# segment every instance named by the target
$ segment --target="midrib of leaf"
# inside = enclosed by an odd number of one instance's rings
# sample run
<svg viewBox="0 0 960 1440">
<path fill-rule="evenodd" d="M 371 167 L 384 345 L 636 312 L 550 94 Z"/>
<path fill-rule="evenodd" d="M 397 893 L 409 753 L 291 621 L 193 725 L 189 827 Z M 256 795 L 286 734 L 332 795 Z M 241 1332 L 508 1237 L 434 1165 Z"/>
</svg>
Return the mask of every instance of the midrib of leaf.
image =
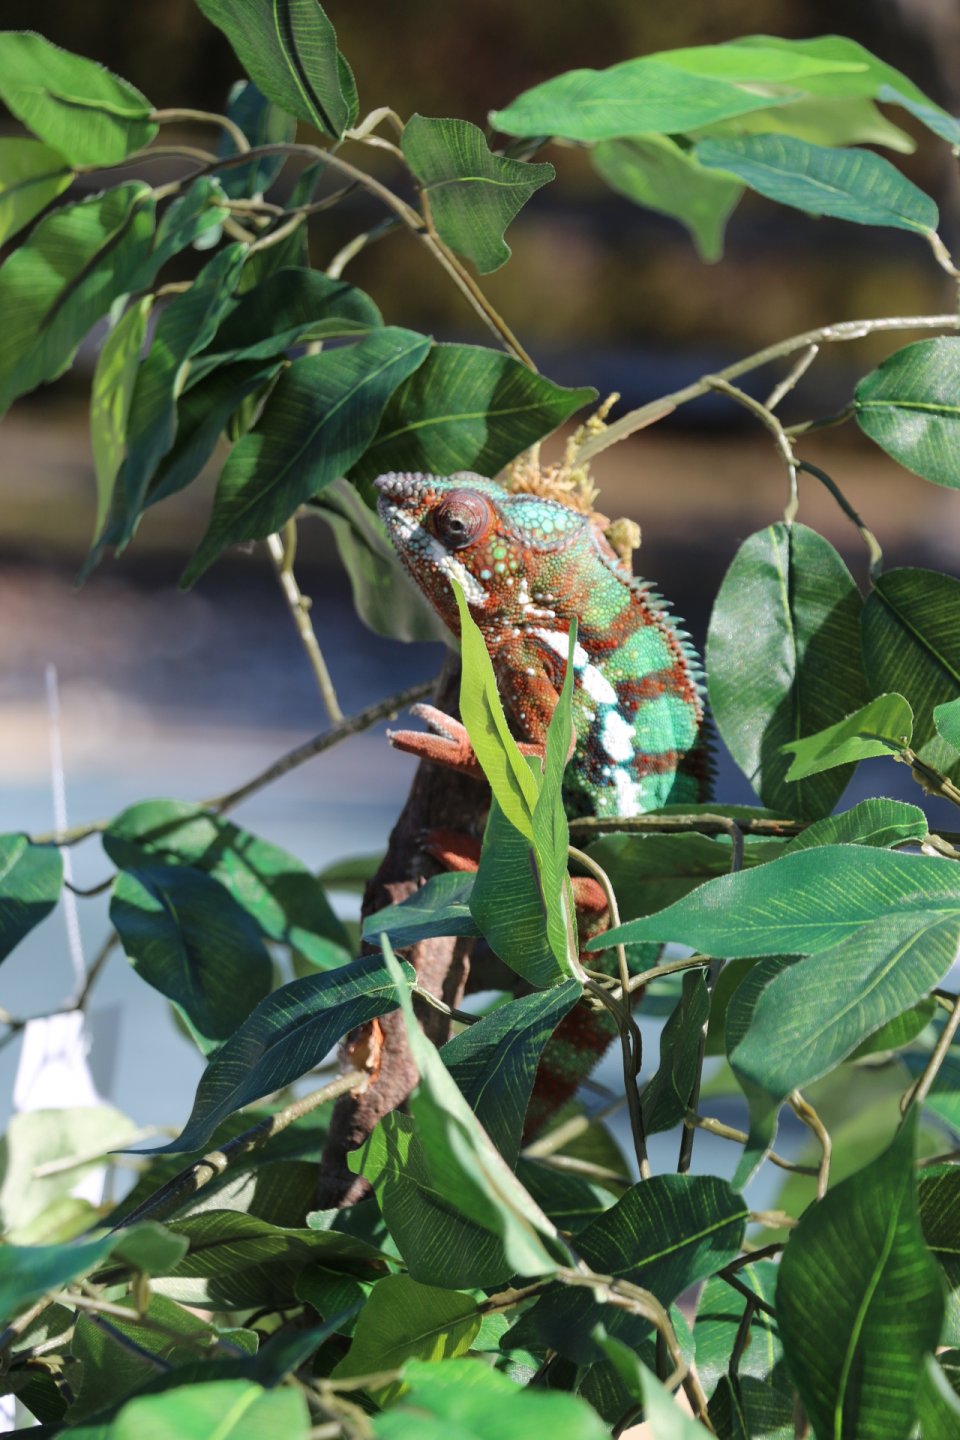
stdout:
<svg viewBox="0 0 960 1440">
<path fill-rule="evenodd" d="M 684 1236 L 681 1242 L 636 1260 L 618 1270 L 614 1269 L 612 1273 L 625 1275 L 635 1270 L 640 1270 L 661 1259 L 677 1254 L 699 1241 L 749 1216 L 749 1211 L 745 1208 L 712 1223 L 699 1232 Z"/>
<path fill-rule="evenodd" d="M 411 422 L 398 429 L 380 436 L 370 450 L 377 448 L 388 441 L 418 430 L 449 423 L 479 419 L 491 416 L 497 417 L 523 413 L 538 408 L 537 402 L 529 402 L 523 405 L 482 410 L 477 412 L 452 412 Z"/>
<path fill-rule="evenodd" d="M 496 188 L 513 189 L 524 189 L 535 182 L 525 179 L 521 179 L 513 181 L 499 180 L 493 177 L 480 175 L 458 175 L 427 183 L 423 189 L 432 192 L 448 186 L 466 183 L 486 184 Z"/>
<path fill-rule="evenodd" d="M 255 1388 L 238 1397 L 222 1419 L 210 1433 L 209 1440 L 226 1440 L 236 1423 L 242 1416 L 260 1397 L 260 1392 Z"/>
<path fill-rule="evenodd" d="M 872 409 L 879 410 L 887 410 L 892 408 L 940 414 L 960 415 L 960 406 L 951 405 L 947 402 L 938 403 L 917 401 L 908 399 L 889 398 L 891 399 L 869 400 L 856 402 L 856 408 L 860 410 Z"/>
<path fill-rule="evenodd" d="M 275 33 L 291 74 L 307 105 L 317 113 L 330 133 L 336 135 L 339 131 L 321 100 L 309 83 L 301 61 L 290 15 L 289 0 L 273 0 L 273 16 Z"/>
<path fill-rule="evenodd" d="M 862 1301 L 853 1324 L 841 1371 L 834 1411 L 834 1440 L 844 1440 L 844 1411 L 847 1387 L 856 1349 L 860 1339 L 868 1310 L 880 1281 L 884 1269 L 893 1246 L 902 1203 L 902 1196 L 890 1219 L 882 1250 L 870 1278 Z"/>
<path fill-rule="evenodd" d="M 921 649 L 931 656 L 934 660 L 959 687 L 960 685 L 960 673 L 953 669 L 950 665 L 913 624 L 905 613 L 901 611 L 891 597 L 884 593 L 882 589 L 875 589 L 873 593 L 877 595 L 879 599 L 918 643 Z"/>
<path fill-rule="evenodd" d="M 14 846 L 10 860 L 0 872 L 0 882 L 4 882 L 16 867 L 26 851 L 28 843 L 25 837 L 19 836 L 14 838 L 19 841 L 19 845 Z"/>
<path fill-rule="evenodd" d="M 47 312 L 39 321 L 37 327 L 38 333 L 44 331 L 75 292 L 85 281 L 107 255 L 119 245 L 129 232 L 137 215 L 147 199 L 149 194 L 142 194 L 134 199 L 126 216 L 118 228 L 113 232 L 58 293 Z"/>
<path fill-rule="evenodd" d="M 73 173 L 71 167 L 64 165 L 62 169 L 30 176 L 0 189 L 0 204 L 9 197 L 27 190 L 33 186 L 45 183 Z"/>
</svg>

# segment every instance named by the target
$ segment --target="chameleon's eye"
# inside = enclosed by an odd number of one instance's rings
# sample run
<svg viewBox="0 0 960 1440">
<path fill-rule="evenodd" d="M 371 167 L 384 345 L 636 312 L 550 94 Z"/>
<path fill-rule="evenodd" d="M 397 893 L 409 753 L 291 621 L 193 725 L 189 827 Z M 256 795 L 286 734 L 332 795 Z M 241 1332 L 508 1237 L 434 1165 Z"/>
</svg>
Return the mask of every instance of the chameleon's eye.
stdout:
<svg viewBox="0 0 960 1440">
<path fill-rule="evenodd" d="M 471 544 L 485 532 L 491 521 L 491 508 L 487 500 L 475 492 L 465 491 L 453 491 L 443 500 L 434 513 L 434 531 L 447 548 L 457 550 Z"/>
</svg>

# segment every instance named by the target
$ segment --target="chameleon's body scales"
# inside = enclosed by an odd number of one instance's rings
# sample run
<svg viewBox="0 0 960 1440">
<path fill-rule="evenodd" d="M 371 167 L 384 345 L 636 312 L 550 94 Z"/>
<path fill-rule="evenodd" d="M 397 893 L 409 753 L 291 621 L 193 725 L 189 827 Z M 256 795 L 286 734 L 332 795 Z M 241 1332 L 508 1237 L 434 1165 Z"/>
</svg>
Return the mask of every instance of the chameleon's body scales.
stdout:
<svg viewBox="0 0 960 1440">
<path fill-rule="evenodd" d="M 488 479 L 465 473 L 445 478 L 418 474 L 391 474 L 378 478 L 379 511 L 405 566 L 452 632 L 459 633 L 458 610 L 449 579 L 459 580 L 492 659 L 504 705 L 522 739 L 542 744 L 565 674 L 570 620 L 578 618 L 573 707 L 576 746 L 564 779 L 564 803 L 569 815 L 630 816 L 671 804 L 697 802 L 707 796 L 707 756 L 701 730 L 703 708 L 695 654 L 650 587 L 632 577 L 587 517 L 558 502 L 526 494 L 512 494 Z"/>
</svg>

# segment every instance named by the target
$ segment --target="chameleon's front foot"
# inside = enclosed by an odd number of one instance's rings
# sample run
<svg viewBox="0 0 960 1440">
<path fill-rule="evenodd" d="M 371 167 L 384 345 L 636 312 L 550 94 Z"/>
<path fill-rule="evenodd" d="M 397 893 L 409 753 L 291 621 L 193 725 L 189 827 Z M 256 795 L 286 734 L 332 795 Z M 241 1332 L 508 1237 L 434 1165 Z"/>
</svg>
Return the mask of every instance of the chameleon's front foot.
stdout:
<svg viewBox="0 0 960 1440">
<path fill-rule="evenodd" d="M 483 773 L 464 726 L 457 720 L 429 704 L 419 703 L 411 707 L 411 713 L 426 723 L 430 729 L 426 732 L 409 730 L 387 731 L 387 737 L 393 746 L 420 759 L 443 765 L 481 780 Z M 522 742 L 518 745 L 522 753 L 542 757 L 543 747 Z"/>
</svg>

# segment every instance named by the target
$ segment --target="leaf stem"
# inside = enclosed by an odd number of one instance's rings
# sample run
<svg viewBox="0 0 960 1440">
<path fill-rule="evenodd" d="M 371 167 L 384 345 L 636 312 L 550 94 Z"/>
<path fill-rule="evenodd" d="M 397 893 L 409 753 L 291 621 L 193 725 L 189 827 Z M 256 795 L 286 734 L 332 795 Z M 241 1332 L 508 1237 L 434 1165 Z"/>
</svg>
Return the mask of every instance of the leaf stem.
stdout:
<svg viewBox="0 0 960 1440">
<path fill-rule="evenodd" d="M 906 747 L 898 752 L 891 752 L 895 760 L 909 765 L 914 779 L 925 793 L 939 796 L 960 807 L 960 789 L 950 778 L 921 759 L 913 749 Z M 958 838 L 950 832 L 941 832 L 942 837 L 952 839 Z"/>
<path fill-rule="evenodd" d="M 828 1189 L 832 1151 L 832 1140 L 823 1122 L 816 1111 L 803 1096 L 799 1090 L 794 1090 L 789 1097 L 789 1104 L 803 1124 L 813 1132 L 821 1147 L 822 1155 L 821 1162 L 817 1170 L 817 1199 L 822 1200 Z"/>
<path fill-rule="evenodd" d="M 726 1124 L 712 1117 L 704 1117 L 690 1110 L 684 1120 L 684 1126 L 703 1130 L 718 1137 L 744 1144 L 749 1138 L 746 1132 Z M 766 1158 L 779 1168 L 796 1173 L 813 1176 L 818 1174 L 817 1167 L 802 1165 L 791 1161 L 773 1151 L 768 1151 Z"/>
<path fill-rule="evenodd" d="M 295 519 L 290 519 L 285 526 L 283 536 L 274 533 L 267 538 L 267 548 L 287 604 L 312 669 L 331 724 L 340 726 L 344 718 L 328 667 L 310 618 L 311 601 L 300 589 L 293 569 L 297 542 L 297 524 Z"/>
<path fill-rule="evenodd" d="M 797 460 L 791 441 L 779 420 L 768 407 L 723 377 L 710 375 L 705 378 L 710 388 L 726 395 L 752 413 L 771 433 L 786 467 L 788 478 L 788 502 L 784 512 L 784 520 L 788 525 L 795 520 L 799 502 L 797 475 Z"/>
<path fill-rule="evenodd" d="M 883 560 L 882 550 L 875 536 L 867 527 L 858 513 L 846 498 L 838 485 L 825 471 L 807 461 L 800 460 L 797 469 L 816 478 L 827 488 L 842 510 L 857 528 L 869 551 L 869 572 L 871 580 L 881 573 Z"/>
<path fill-rule="evenodd" d="M 225 131 L 231 138 L 239 154 L 248 154 L 252 150 L 249 141 L 241 128 L 228 116 L 207 111 L 188 108 L 167 108 L 160 110 L 154 110 L 148 118 L 158 124 L 185 122 L 195 122 L 214 125 Z"/>
<path fill-rule="evenodd" d="M 901 1113 L 905 1114 L 912 1105 L 922 1106 L 945 1059 L 960 1024 L 960 996 L 958 996 L 925 1069 L 914 1085 L 908 1088 L 901 1102 Z"/>
</svg>

